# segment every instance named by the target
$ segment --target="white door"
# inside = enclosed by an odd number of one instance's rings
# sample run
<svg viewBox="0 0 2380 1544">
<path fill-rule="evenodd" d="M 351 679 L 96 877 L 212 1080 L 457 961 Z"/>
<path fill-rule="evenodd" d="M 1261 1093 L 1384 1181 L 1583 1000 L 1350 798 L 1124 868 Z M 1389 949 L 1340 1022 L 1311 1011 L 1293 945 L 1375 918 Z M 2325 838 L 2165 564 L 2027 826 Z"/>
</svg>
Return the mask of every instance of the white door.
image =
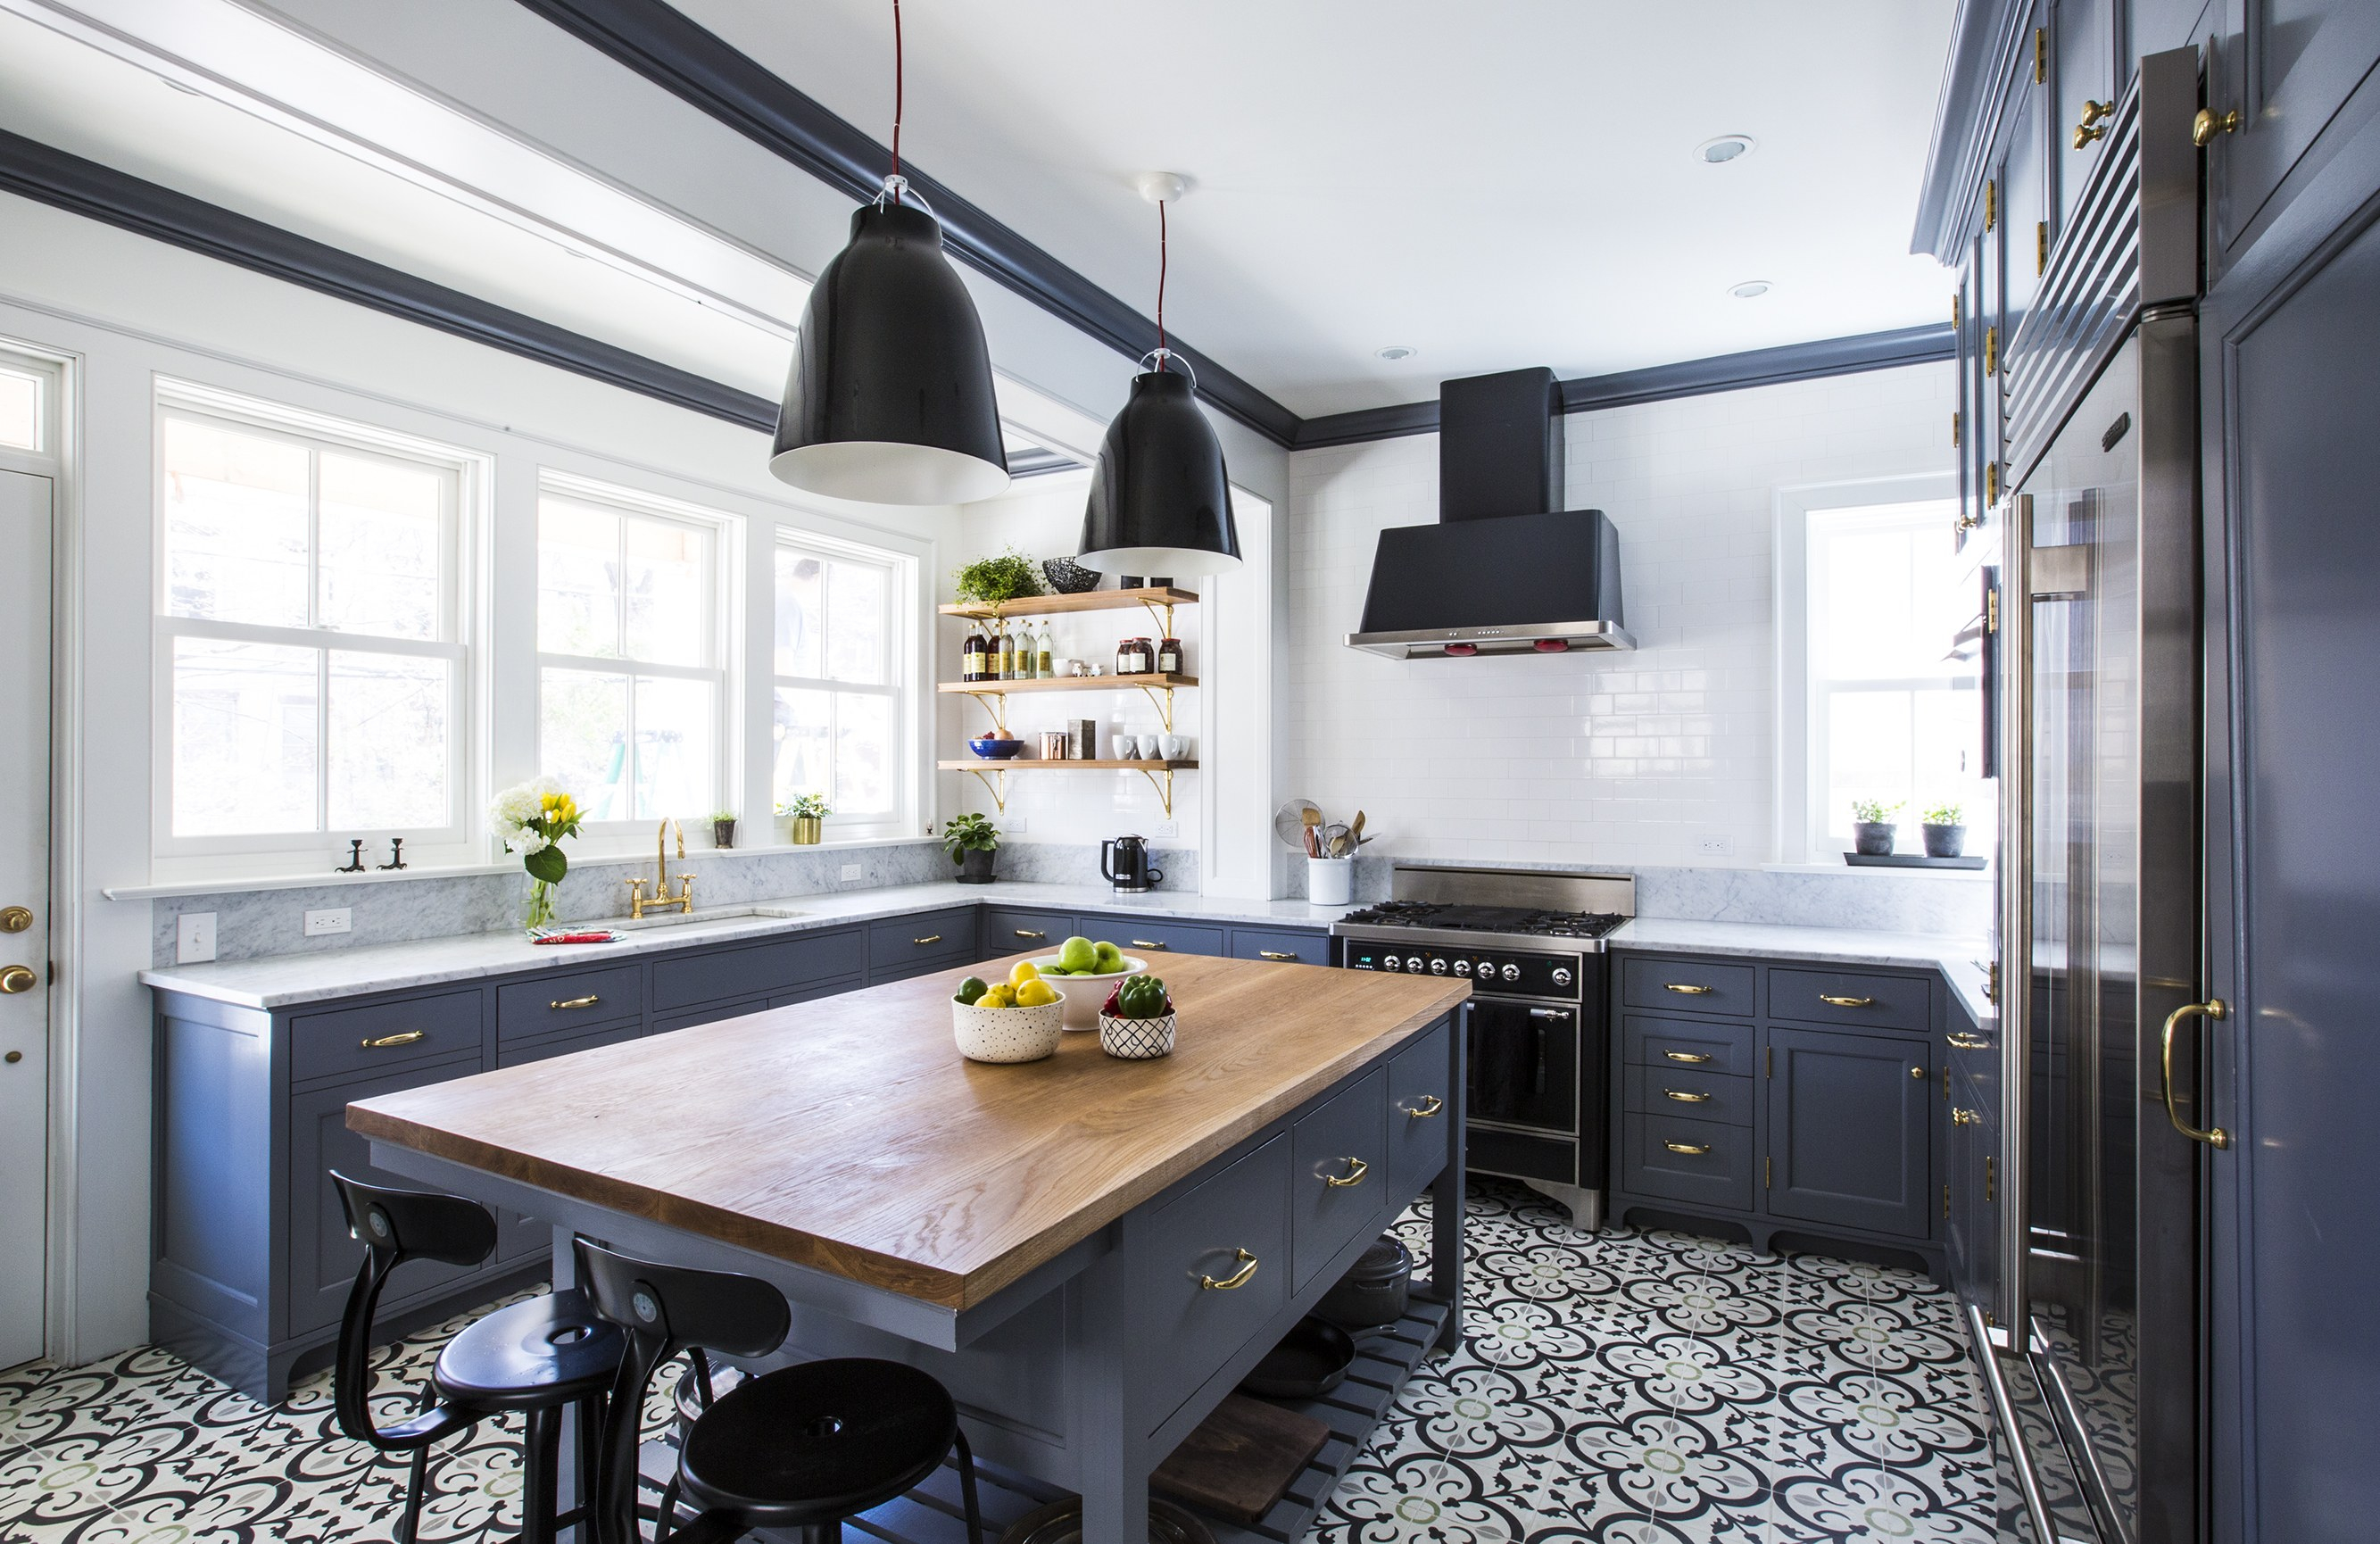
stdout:
<svg viewBox="0 0 2380 1544">
<path fill-rule="evenodd" d="M 52 482 L 46 478 L 0 469 L 0 1368 L 41 1356 L 43 1335 L 48 1012 L 50 617 Z"/>
</svg>

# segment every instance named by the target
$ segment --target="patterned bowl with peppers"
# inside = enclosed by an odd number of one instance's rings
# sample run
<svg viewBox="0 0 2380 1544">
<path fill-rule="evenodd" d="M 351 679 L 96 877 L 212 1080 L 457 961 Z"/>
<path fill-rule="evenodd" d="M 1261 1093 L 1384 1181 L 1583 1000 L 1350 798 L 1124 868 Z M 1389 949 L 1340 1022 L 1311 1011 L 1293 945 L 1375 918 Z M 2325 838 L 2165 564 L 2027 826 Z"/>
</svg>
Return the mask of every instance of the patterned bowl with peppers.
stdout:
<svg viewBox="0 0 2380 1544">
<path fill-rule="evenodd" d="M 1155 1059 L 1170 1054 L 1174 1050 L 1177 1018 L 1173 1003 L 1160 978 L 1140 974 L 1117 984 L 1099 1013 L 1100 1047 L 1108 1055 L 1129 1060 Z"/>
</svg>

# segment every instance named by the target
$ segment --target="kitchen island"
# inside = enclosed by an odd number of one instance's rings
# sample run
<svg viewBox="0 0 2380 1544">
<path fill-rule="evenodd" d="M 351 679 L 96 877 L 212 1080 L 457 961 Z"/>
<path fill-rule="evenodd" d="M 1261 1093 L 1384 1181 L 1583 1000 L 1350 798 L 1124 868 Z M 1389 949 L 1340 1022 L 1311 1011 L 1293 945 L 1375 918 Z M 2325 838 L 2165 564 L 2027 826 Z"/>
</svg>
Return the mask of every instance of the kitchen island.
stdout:
<svg viewBox="0 0 2380 1544">
<path fill-rule="evenodd" d="M 1433 1193 L 1429 1286 L 1398 1334 L 1451 1348 L 1460 1332 L 1463 983 L 1184 955 L 1163 963 L 1182 1019 L 1175 1054 L 1148 1064 L 1105 1057 L 1094 1034 L 1071 1034 L 1052 1059 L 1017 1065 L 971 1064 L 955 1053 L 947 1001 L 971 967 L 354 1102 L 346 1117 L 384 1169 L 552 1223 L 557 1280 L 566 1280 L 574 1231 L 635 1254 L 771 1279 L 795 1307 L 785 1360 L 847 1354 L 893 1356 L 934 1372 L 958 1399 L 978 1454 L 1084 1497 L 1086 1538 L 1145 1538 L 1148 1475 L 1425 1187 Z M 1309 1476 L 1250 1537 L 1293 1537 L 1395 1390 L 1346 1398 L 1323 1473 Z"/>
</svg>

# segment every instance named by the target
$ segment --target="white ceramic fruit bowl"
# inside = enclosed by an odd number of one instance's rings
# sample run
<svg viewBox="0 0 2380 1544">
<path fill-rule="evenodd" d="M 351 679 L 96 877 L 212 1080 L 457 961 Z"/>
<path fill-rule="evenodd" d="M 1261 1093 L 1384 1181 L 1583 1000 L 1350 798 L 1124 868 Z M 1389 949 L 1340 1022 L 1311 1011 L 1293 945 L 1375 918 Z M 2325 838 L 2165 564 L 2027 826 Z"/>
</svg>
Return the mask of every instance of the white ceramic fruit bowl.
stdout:
<svg viewBox="0 0 2380 1544">
<path fill-rule="evenodd" d="M 1062 1003 L 1026 1007 L 987 1008 L 953 1001 L 953 1028 L 957 1049 L 968 1060 L 997 1064 L 1024 1063 L 1044 1059 L 1053 1053 L 1061 1042 Z"/>
<path fill-rule="evenodd" d="M 1178 1015 L 1171 1012 L 1156 1017 L 1133 1018 L 1101 1013 L 1099 1016 L 1101 1048 L 1108 1055 L 1121 1059 L 1145 1060 L 1163 1057 L 1173 1052 Z"/>
<path fill-rule="evenodd" d="M 1063 996 L 1063 1027 L 1068 1030 L 1087 1031 L 1097 1027 L 1099 1011 L 1117 983 L 1129 977 L 1147 972 L 1147 961 L 1135 956 L 1123 955 L 1124 969 L 1099 975 L 1058 975 L 1046 973 L 1060 961 L 1058 954 L 1035 957 L 1029 962 L 1043 974 L 1042 979 Z"/>
</svg>

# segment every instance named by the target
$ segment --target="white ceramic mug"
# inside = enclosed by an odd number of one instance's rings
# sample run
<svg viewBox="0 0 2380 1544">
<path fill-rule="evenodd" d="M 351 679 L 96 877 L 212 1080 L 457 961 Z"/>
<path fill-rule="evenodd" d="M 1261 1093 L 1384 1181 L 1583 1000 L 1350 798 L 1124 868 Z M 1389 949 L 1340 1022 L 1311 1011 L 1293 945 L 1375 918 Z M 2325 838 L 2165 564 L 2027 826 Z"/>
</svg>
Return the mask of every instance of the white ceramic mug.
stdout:
<svg viewBox="0 0 2380 1544">
<path fill-rule="evenodd" d="M 1163 757 L 1167 760 L 1188 760 L 1191 755 L 1191 743 L 1187 736 L 1178 734 L 1167 733 L 1160 737 L 1160 746 Z"/>
<path fill-rule="evenodd" d="M 1129 760 L 1141 759 L 1140 737 L 1133 734 L 1119 732 L 1111 736 L 1114 760 Z"/>
</svg>

